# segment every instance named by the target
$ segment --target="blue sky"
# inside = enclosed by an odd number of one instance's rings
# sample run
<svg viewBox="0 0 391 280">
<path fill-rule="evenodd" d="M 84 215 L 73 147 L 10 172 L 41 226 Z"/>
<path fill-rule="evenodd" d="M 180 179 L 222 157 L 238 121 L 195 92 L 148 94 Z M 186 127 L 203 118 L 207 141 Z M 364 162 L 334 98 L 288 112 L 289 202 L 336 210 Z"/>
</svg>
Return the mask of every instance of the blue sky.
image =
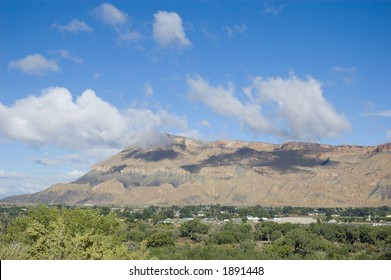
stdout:
<svg viewBox="0 0 391 280">
<path fill-rule="evenodd" d="M 148 147 L 164 143 L 161 131 L 204 140 L 228 139 L 280 143 L 291 141 L 310 141 L 333 144 L 375 145 L 391 141 L 391 1 L 172 1 L 42 1 L 0 0 L 0 197 L 38 191 L 58 182 L 69 182 L 86 172 L 93 164 L 114 154 L 130 144 Z"/>
</svg>

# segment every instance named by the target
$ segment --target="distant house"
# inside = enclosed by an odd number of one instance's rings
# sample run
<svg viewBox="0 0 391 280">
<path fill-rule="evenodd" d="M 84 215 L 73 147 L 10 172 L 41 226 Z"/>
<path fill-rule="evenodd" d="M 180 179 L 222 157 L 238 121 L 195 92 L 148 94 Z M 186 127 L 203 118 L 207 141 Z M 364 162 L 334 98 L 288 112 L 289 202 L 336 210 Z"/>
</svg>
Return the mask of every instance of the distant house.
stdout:
<svg viewBox="0 0 391 280">
<path fill-rule="evenodd" d="M 258 223 L 259 222 L 259 218 L 258 217 L 248 216 L 247 217 L 247 221 L 253 223 Z"/>
</svg>

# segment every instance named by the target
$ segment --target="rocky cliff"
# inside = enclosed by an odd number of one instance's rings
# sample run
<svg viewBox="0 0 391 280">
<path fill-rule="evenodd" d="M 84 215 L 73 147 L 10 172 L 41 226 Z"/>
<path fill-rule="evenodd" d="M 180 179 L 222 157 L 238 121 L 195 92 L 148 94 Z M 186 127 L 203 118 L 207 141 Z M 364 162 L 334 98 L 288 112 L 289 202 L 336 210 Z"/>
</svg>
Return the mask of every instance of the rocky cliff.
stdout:
<svg viewBox="0 0 391 280">
<path fill-rule="evenodd" d="M 58 184 L 38 193 L 7 198 L 2 202 L 19 203 L 111 204 L 120 204 L 143 205 L 153 204 L 166 205 L 213 204 L 236 205 L 281 205 L 319 207 L 347 207 L 391 205 L 391 154 L 390 143 L 374 147 L 350 146 L 334 146 L 310 143 L 292 142 L 279 145 L 255 142 L 227 141 L 203 142 L 182 137 L 168 136 L 168 145 L 147 149 L 136 147 L 129 147 L 106 161 L 97 164 L 86 174 L 70 184 Z"/>
</svg>

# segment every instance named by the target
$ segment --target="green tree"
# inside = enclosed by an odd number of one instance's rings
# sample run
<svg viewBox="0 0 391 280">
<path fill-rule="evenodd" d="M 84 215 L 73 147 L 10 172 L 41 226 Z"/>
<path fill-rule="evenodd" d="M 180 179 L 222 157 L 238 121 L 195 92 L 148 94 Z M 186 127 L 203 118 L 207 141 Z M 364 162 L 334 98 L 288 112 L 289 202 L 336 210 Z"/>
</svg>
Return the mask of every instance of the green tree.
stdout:
<svg viewBox="0 0 391 280">
<path fill-rule="evenodd" d="M 191 240 L 198 241 L 202 240 L 203 235 L 207 234 L 208 232 L 209 227 L 198 219 L 194 219 L 194 220 L 187 221 L 181 225 L 179 229 L 181 237 L 190 238 Z"/>
<path fill-rule="evenodd" d="M 116 217 L 111 214 L 104 216 L 100 215 L 99 209 L 69 209 L 40 206 L 31 208 L 26 217 L 17 217 L 9 226 L 5 239 L 7 243 L 17 245 L 23 247 L 23 251 L 28 253 L 22 258 L 31 259 L 114 259 L 135 258 L 138 253 L 132 254 L 129 252 L 124 242 L 125 232 L 121 222 Z"/>
<path fill-rule="evenodd" d="M 147 242 L 146 243 L 147 247 L 156 247 L 169 246 L 173 246 L 175 243 L 173 236 L 171 232 L 167 232 L 161 231 L 162 232 L 157 232 L 153 234 L 146 239 Z"/>
</svg>

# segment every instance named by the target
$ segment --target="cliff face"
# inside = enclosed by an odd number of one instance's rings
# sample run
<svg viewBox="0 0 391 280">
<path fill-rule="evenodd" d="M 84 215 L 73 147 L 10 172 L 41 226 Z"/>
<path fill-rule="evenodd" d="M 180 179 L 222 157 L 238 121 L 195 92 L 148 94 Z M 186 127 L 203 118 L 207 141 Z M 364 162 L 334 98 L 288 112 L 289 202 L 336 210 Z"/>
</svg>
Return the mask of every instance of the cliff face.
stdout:
<svg viewBox="0 0 391 280">
<path fill-rule="evenodd" d="M 144 150 L 137 147 L 129 147 L 111 158 L 94 166 L 92 170 L 72 183 L 55 185 L 39 193 L 7 198 L 2 201 L 17 203 L 116 204 L 131 204 L 135 205 L 158 204 L 164 205 L 213 204 L 238 205 L 281 205 L 319 207 L 376 206 L 386 205 L 391 206 L 391 144 L 386 144 L 375 147 L 347 146 L 333 146 L 310 143 L 292 142 L 280 145 L 252 142 L 230 141 L 203 142 L 181 137 L 168 136 L 170 145 Z"/>
</svg>

